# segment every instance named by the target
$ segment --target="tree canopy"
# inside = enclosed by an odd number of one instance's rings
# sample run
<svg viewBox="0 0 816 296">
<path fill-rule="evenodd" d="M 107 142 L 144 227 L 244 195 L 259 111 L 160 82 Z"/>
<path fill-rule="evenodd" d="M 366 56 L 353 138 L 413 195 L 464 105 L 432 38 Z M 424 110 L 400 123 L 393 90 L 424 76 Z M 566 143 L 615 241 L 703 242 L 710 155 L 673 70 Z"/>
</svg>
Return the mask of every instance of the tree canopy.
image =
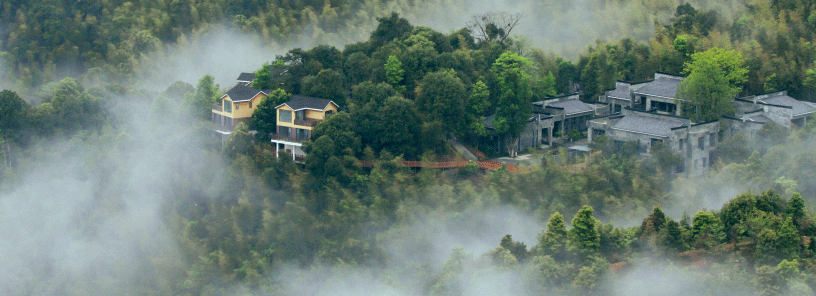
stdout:
<svg viewBox="0 0 816 296">
<path fill-rule="evenodd" d="M 727 50 L 715 47 L 705 51 L 692 54 L 691 61 L 685 64 L 684 73 L 688 74 L 679 87 L 677 97 L 682 103 L 684 115 L 696 121 L 702 122 L 716 120 L 721 116 L 730 114 L 734 111 L 731 102 L 742 90 L 742 85 L 747 79 L 748 70 L 743 64 L 742 54 L 738 51 L 732 50 Z"/>
<path fill-rule="evenodd" d="M 496 111 L 494 123 L 497 132 L 505 136 L 505 144 L 510 155 L 514 156 L 516 152 L 515 149 L 519 136 L 524 129 L 532 111 L 531 97 L 532 95 L 530 85 L 529 76 L 523 69 L 530 63 L 527 59 L 511 53 L 503 53 L 495 62 L 491 69 L 496 78 L 498 86 L 498 101 L 496 105 Z"/>
</svg>

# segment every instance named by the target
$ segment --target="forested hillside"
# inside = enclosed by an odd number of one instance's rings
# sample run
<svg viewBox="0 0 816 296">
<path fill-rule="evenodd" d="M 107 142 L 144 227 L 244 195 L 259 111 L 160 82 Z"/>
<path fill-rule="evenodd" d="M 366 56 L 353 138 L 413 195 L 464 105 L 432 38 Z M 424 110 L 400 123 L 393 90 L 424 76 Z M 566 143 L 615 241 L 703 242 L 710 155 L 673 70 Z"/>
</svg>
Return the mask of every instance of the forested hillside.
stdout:
<svg viewBox="0 0 816 296">
<path fill-rule="evenodd" d="M 694 9 L 675 10 L 683 1 L 647 1 L 627 3 L 611 1 L 592 1 L 570 4 L 553 1 L 538 2 L 512 1 L 486 3 L 454 0 L 396 1 L 381 2 L 373 1 L 274 2 L 270 1 L 183 1 L 155 0 L 133 1 L 10 1 L 0 5 L 0 39 L 1 65 L 5 70 L 0 83 L 16 88 L 19 92 L 70 76 L 77 78 L 84 76 L 87 83 L 126 83 L 167 72 L 159 66 L 191 51 L 177 48 L 214 46 L 208 32 L 229 35 L 250 34 L 274 51 L 281 50 L 280 45 L 329 43 L 338 46 L 364 40 L 377 24 L 376 19 L 395 11 L 416 24 L 433 28 L 445 34 L 466 26 L 473 16 L 499 10 L 524 14 L 515 31 L 519 43 L 554 52 L 558 55 L 574 61 L 588 44 L 599 50 L 606 46 L 592 44 L 597 40 L 612 42 L 625 37 L 644 42 L 652 38 L 654 54 L 636 53 L 642 59 L 652 58 L 649 68 L 670 72 L 679 71 L 683 64 L 671 60 L 680 58 L 672 50 L 676 37 L 687 33 L 691 48 L 733 44 L 752 55 L 751 67 L 757 74 L 752 90 L 764 90 L 766 79 L 776 74 L 769 84 L 770 88 L 796 87 L 804 81 L 804 71 L 811 68 L 807 40 L 812 40 L 813 23 L 810 18 L 813 4 L 806 2 L 751 2 L 746 0 L 689 2 Z M 610 72 L 611 79 L 643 79 L 649 74 L 631 70 L 638 58 L 597 63 L 621 68 Z M 222 56 L 247 49 L 223 45 Z M 458 7 L 460 12 L 453 18 L 444 7 Z M 267 56 L 258 56 L 259 61 L 270 61 L 278 52 L 272 52 Z M 677 24 L 666 27 L 654 23 L 668 24 L 677 19 Z"/>
<path fill-rule="evenodd" d="M 543 163 L 525 163 L 530 171 L 512 174 L 505 168 L 487 172 L 473 165 L 451 170 L 405 167 L 403 160 L 429 161 L 457 159 L 447 139 L 487 149 L 483 143 L 511 143 L 530 114 L 529 103 L 581 86 L 583 100 L 591 102 L 618 80 L 644 81 L 656 71 L 683 74 L 693 54 L 720 47 L 741 52 L 748 79 L 739 86 L 743 95 L 788 89 L 793 97 L 811 101 L 816 82 L 813 41 L 816 30 L 816 7 L 809 1 L 684 4 L 667 1 L 644 1 L 637 4 L 600 1 L 561 7 L 558 0 L 537 5 L 516 1 L 501 4 L 531 7 L 515 27 L 489 22 L 468 23 L 470 15 L 445 32 L 420 19 L 440 5 L 478 6 L 454 1 L 357 2 L 155 1 L 5 1 L 0 11 L 4 23 L 0 36 L 7 90 L 0 92 L 0 279 L 0 294 L 281 295 L 657 295 L 812 295 L 816 287 L 816 218 L 810 212 L 816 204 L 816 121 L 795 130 L 763 128 L 755 141 L 739 136 L 722 139 L 717 164 L 708 176 L 672 175 L 674 157 L 670 152 L 642 158 L 635 143 L 595 146 L 602 151 L 579 169 L 565 167 L 570 158 L 565 151 L 531 151 L 547 155 Z M 266 40 L 284 40 L 302 34 L 319 39 L 321 34 L 354 35 L 348 44 L 293 48 L 257 59 L 255 88 L 275 88 L 246 124 L 240 124 L 224 144 L 212 135 L 210 108 L 231 85 L 219 87 L 212 75 L 236 76 L 240 73 L 198 73 L 196 84 L 172 80 L 146 90 L 138 87 L 148 65 L 174 56 L 164 51 L 215 26 L 223 25 Z M 267 137 L 274 129 L 274 107 L 296 94 L 333 99 L 343 110 L 315 126 L 304 163 L 295 163 L 286 151 L 278 159 Z M 611 28 L 632 28 L 630 38 L 600 41 L 570 57 L 548 51 L 526 28 L 561 12 L 575 24 L 604 12 L 620 14 Z M 491 114 L 497 120 L 489 133 L 482 119 Z M 502 155 L 505 146 L 488 153 Z M 285 75 L 270 69 L 284 67 Z"/>
</svg>

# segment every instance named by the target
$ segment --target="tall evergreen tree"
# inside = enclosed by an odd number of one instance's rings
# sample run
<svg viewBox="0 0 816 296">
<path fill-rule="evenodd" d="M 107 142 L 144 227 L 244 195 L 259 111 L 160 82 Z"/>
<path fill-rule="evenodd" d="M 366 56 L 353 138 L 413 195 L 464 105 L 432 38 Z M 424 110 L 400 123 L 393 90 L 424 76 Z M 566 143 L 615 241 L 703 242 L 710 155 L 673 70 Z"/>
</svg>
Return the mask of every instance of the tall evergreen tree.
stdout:
<svg viewBox="0 0 816 296">
<path fill-rule="evenodd" d="M 530 101 L 532 94 L 530 85 L 529 76 L 523 69 L 530 64 L 527 59 L 512 53 L 504 53 L 495 61 L 491 69 L 496 78 L 499 88 L 498 101 L 496 105 L 496 112 L 493 124 L 498 134 L 504 137 L 504 143 L 509 155 L 512 157 L 517 154 L 516 147 L 520 135 L 524 130 L 532 112 L 532 105 Z"/>
<path fill-rule="evenodd" d="M 0 94 L 0 136 L 6 139 L 14 141 L 18 141 L 22 139 L 22 131 L 25 126 L 29 109 L 29 105 L 14 92 L 9 90 L 3 90 Z"/>
<path fill-rule="evenodd" d="M 550 218 L 547 226 L 547 230 L 541 234 L 539 236 L 538 252 L 544 255 L 550 255 L 556 258 L 562 256 L 565 249 L 567 237 L 567 232 L 563 218 L 563 217 L 559 212 L 555 212 Z"/>
<path fill-rule="evenodd" d="M 600 236 L 596 228 L 597 221 L 593 216 L 593 208 L 589 206 L 585 205 L 577 212 L 571 223 L 573 228 L 569 232 L 571 249 L 578 251 L 582 256 L 586 257 L 597 253 L 600 242 Z"/>
<path fill-rule="evenodd" d="M 800 226 L 803 219 L 806 219 L 807 215 L 805 207 L 804 200 L 799 193 L 794 193 L 788 202 L 786 210 L 786 214 L 793 219 L 794 223 L 798 226 Z"/>
<path fill-rule="evenodd" d="M 186 96 L 185 100 L 190 108 L 191 112 L 195 117 L 202 118 L 210 118 L 212 109 L 212 104 L 216 102 L 216 96 L 218 92 L 218 85 L 214 84 L 214 77 L 208 74 L 199 79 L 195 92 Z"/>
</svg>

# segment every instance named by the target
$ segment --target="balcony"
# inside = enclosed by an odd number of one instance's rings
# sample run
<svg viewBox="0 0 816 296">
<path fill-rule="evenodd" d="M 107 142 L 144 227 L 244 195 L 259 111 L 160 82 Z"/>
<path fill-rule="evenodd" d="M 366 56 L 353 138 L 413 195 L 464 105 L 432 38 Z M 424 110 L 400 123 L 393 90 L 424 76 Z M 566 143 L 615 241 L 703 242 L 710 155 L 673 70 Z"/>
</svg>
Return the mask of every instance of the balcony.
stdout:
<svg viewBox="0 0 816 296">
<path fill-rule="evenodd" d="M 213 129 L 219 132 L 224 133 L 231 133 L 235 126 L 229 123 L 222 124 L 218 123 L 213 123 Z"/>
<path fill-rule="evenodd" d="M 638 104 L 636 103 L 632 105 L 631 109 L 639 111 L 647 111 L 646 109 L 646 105 L 644 104 Z"/>
<path fill-rule="evenodd" d="M 247 118 L 233 119 L 228 117 L 224 117 L 223 125 L 221 122 L 221 119 L 213 119 L 216 120 L 212 124 L 213 129 L 219 132 L 224 133 L 231 133 L 235 127 L 241 122 L 247 120 Z"/>
<path fill-rule="evenodd" d="M 272 140 L 284 141 L 288 142 L 297 143 L 301 143 L 306 141 L 309 140 L 309 137 L 298 137 L 289 135 L 271 134 L 270 136 Z"/>
<path fill-rule="evenodd" d="M 222 110 L 223 112 L 223 106 L 220 104 L 212 104 L 212 110 L 221 112 Z"/>
<path fill-rule="evenodd" d="M 313 127 L 317 125 L 318 123 L 322 121 L 323 120 L 316 119 L 306 118 L 304 119 L 295 119 L 293 123 L 296 125 L 309 127 Z"/>
</svg>

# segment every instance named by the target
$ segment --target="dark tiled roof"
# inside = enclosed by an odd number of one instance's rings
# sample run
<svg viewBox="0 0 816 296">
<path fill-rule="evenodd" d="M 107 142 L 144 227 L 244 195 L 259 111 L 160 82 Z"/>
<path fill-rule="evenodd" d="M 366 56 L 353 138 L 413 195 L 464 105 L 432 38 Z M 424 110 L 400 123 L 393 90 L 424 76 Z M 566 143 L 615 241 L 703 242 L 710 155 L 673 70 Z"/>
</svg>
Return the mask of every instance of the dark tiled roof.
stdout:
<svg viewBox="0 0 816 296">
<path fill-rule="evenodd" d="M 761 114 L 749 118 L 747 119 L 753 122 L 757 122 L 764 123 L 770 121 L 770 119 L 765 116 Z"/>
<path fill-rule="evenodd" d="M 237 79 L 237 81 L 242 82 L 252 82 L 255 78 L 255 74 L 253 73 L 249 73 L 243 72 L 245 73 L 241 73 Z"/>
<path fill-rule="evenodd" d="M 283 105 L 286 105 L 296 111 L 303 109 L 324 110 L 330 104 L 338 105 L 331 100 L 304 96 L 295 95 L 288 101 L 276 107 L 277 108 Z"/>
<path fill-rule="evenodd" d="M 630 86 L 628 85 L 618 85 L 616 88 L 607 92 L 607 97 L 613 97 L 618 99 L 631 100 L 631 95 Z"/>
<path fill-rule="evenodd" d="M 672 118 L 655 118 L 637 115 L 638 114 L 629 114 L 619 120 L 612 128 L 618 130 L 651 135 L 664 137 L 668 137 L 671 133 L 671 128 L 682 127 L 685 123 L 680 120 Z"/>
<path fill-rule="evenodd" d="M 564 101 L 554 102 L 547 105 L 552 107 L 563 108 L 566 115 L 570 115 L 578 113 L 591 112 L 594 110 L 591 106 L 578 100 L 566 100 Z"/>
<path fill-rule="evenodd" d="M 239 84 L 230 89 L 226 94 L 233 102 L 237 102 L 248 101 L 263 91 L 257 89 Z"/>
<path fill-rule="evenodd" d="M 793 116 L 797 116 L 812 113 L 816 110 L 816 108 L 801 101 L 795 99 L 786 95 L 782 95 L 765 98 L 758 101 L 768 104 L 792 107 Z"/>
<path fill-rule="evenodd" d="M 639 94 L 648 95 L 669 98 L 676 98 L 677 90 L 679 85 L 682 81 L 682 78 L 678 77 L 677 78 L 669 77 L 659 77 L 653 81 L 646 84 L 634 93 Z"/>
</svg>

